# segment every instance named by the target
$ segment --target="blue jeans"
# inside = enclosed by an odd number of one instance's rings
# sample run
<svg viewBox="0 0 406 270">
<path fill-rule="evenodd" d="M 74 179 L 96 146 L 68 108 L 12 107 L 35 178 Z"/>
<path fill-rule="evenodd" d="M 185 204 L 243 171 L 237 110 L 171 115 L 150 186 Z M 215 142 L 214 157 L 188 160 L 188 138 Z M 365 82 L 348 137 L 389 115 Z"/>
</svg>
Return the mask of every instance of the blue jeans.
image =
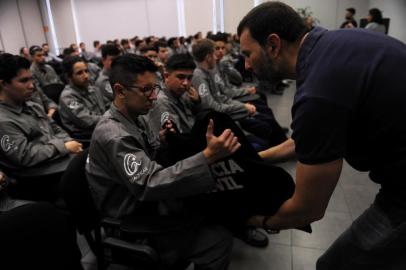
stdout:
<svg viewBox="0 0 406 270">
<path fill-rule="evenodd" d="M 386 213 L 378 206 L 374 203 L 359 217 L 350 226 L 331 246 L 318 260 L 316 266 L 317 270 L 387 270 L 402 270 L 406 269 L 406 221 L 397 226 L 392 225 Z"/>
</svg>

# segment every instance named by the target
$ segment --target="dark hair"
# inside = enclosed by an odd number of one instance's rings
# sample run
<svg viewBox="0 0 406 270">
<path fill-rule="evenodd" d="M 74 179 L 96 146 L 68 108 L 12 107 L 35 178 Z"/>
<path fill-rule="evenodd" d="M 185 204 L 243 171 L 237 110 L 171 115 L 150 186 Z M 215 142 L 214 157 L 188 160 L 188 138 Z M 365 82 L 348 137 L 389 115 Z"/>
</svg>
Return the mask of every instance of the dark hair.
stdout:
<svg viewBox="0 0 406 270">
<path fill-rule="evenodd" d="M 64 49 L 62 54 L 63 54 L 64 57 L 69 56 L 76 51 L 72 48 L 70 47 Z"/>
<path fill-rule="evenodd" d="M 83 46 L 81 45 L 87 45 L 83 42 L 80 42 L 79 47 Z"/>
<path fill-rule="evenodd" d="M 186 54 L 182 53 L 183 54 L 176 54 L 170 57 L 167 62 L 166 65 L 166 69 L 170 72 L 178 70 L 193 70 L 196 68 L 196 64 L 195 64 L 193 59 L 190 54 Z"/>
<path fill-rule="evenodd" d="M 158 70 L 155 64 L 151 60 L 146 57 L 133 54 L 127 54 L 116 57 L 113 61 L 111 67 L 109 79 L 113 89 L 114 84 L 119 83 L 123 85 L 131 85 L 139 74 L 142 74 L 146 72 L 150 72 L 154 73 Z"/>
<path fill-rule="evenodd" d="M 159 52 L 159 48 L 163 47 L 166 48 L 168 47 L 167 42 L 162 41 L 158 41 L 156 44 L 156 48 L 157 48 Z"/>
<path fill-rule="evenodd" d="M 222 41 L 222 42 L 226 43 L 228 42 L 227 35 L 227 34 L 219 32 L 216 34 L 211 36 L 210 39 L 216 42 L 217 41 Z"/>
<path fill-rule="evenodd" d="M 75 64 L 79 62 L 83 62 L 86 63 L 86 61 L 80 57 L 78 56 L 65 56 L 62 63 L 63 67 L 63 71 L 68 78 L 72 77 L 73 72 L 73 68 Z"/>
<path fill-rule="evenodd" d="M 200 63 L 201 62 L 203 62 L 206 56 L 214 52 L 215 45 L 213 40 L 207 39 L 200 39 L 202 40 L 198 40 L 192 47 L 192 54 L 195 60 Z"/>
<path fill-rule="evenodd" d="M 372 18 L 371 21 L 374 22 L 378 23 L 379 24 L 383 24 L 383 18 L 382 13 L 379 9 L 375 8 L 373 8 L 369 10 L 369 13 Z"/>
<path fill-rule="evenodd" d="M 140 44 L 144 42 L 144 40 L 139 40 L 141 39 L 135 41 L 135 46 L 138 48 Z"/>
<path fill-rule="evenodd" d="M 248 29 L 252 37 L 262 46 L 264 46 L 269 35 L 273 33 L 277 34 L 280 38 L 290 42 L 296 41 L 306 33 L 307 29 L 302 19 L 292 7 L 280 2 L 266 2 L 251 10 L 240 22 L 238 28 L 238 34 L 240 37 L 243 30 Z"/>
<path fill-rule="evenodd" d="M 38 52 L 42 51 L 42 48 L 37 45 L 34 45 L 29 48 L 29 52 L 31 56 L 34 56 L 36 52 Z"/>
<path fill-rule="evenodd" d="M 93 43 L 93 47 L 96 48 L 100 43 L 100 41 L 98 40 L 94 40 Z"/>
<path fill-rule="evenodd" d="M 5 54 L 0 54 L 0 80 L 2 80 L 8 83 L 10 83 L 12 79 L 16 77 L 19 71 L 23 69 L 30 69 L 30 65 L 31 65 L 30 61 L 25 58 L 20 56 L 14 55 L 7 53 L 3 53 Z"/>
<path fill-rule="evenodd" d="M 348 8 L 345 10 L 349 12 L 353 15 L 357 14 L 356 13 L 356 10 L 355 9 L 351 7 L 352 8 Z"/>
<path fill-rule="evenodd" d="M 50 46 L 49 45 L 48 43 L 44 43 L 43 42 L 42 47 L 46 46 Z"/>
<path fill-rule="evenodd" d="M 26 47 L 21 47 L 19 51 L 20 54 L 23 54 L 24 50 Z M 27 49 L 28 49 L 28 48 L 27 47 Z"/>
<path fill-rule="evenodd" d="M 145 47 L 144 47 L 140 49 L 140 53 L 143 54 L 147 52 L 148 51 L 153 51 L 158 52 L 158 48 L 154 46 L 147 46 Z"/>
<path fill-rule="evenodd" d="M 121 39 L 121 42 L 120 42 L 122 46 L 123 46 L 129 43 L 129 40 L 127 39 Z"/>
<path fill-rule="evenodd" d="M 103 44 L 101 47 L 101 54 L 104 59 L 108 56 L 118 56 L 120 54 L 120 50 L 114 45 L 108 44 Z"/>
<path fill-rule="evenodd" d="M 167 43 L 169 47 L 172 47 L 174 43 L 178 38 L 176 37 L 173 37 L 169 38 Z"/>
</svg>

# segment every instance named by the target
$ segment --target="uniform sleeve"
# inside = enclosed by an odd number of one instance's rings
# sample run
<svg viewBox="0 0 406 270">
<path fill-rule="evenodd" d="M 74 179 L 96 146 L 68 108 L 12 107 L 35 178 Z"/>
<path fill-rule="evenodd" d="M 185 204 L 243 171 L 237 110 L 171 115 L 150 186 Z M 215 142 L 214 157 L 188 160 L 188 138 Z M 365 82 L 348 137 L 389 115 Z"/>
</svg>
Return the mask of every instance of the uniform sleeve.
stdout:
<svg viewBox="0 0 406 270">
<path fill-rule="evenodd" d="M 97 79 L 95 84 L 99 89 L 102 94 L 107 100 L 112 101 L 113 99 L 113 90 L 108 80 L 104 79 L 102 75 L 99 75 L 99 78 Z"/>
<path fill-rule="evenodd" d="M 125 137 L 123 138 L 114 138 L 107 143 L 106 148 L 109 154 L 109 160 L 119 175 L 120 179 L 139 200 L 146 200 L 150 201 L 181 197 L 202 193 L 209 191 L 214 187 L 214 182 L 205 158 L 201 152 L 191 157 L 181 161 L 170 167 L 164 168 L 154 161 L 150 160 L 143 150 L 137 147 L 137 142 L 131 137 Z"/>
<path fill-rule="evenodd" d="M 152 130 L 155 134 L 159 134 L 159 132 L 166 120 L 171 120 L 173 124 L 177 127 L 181 126 L 180 125 L 180 122 L 178 114 L 175 111 L 171 106 L 164 101 L 160 100 L 158 100 L 153 109 L 149 115 L 150 121 L 150 126 Z"/>
<path fill-rule="evenodd" d="M 220 103 L 216 101 L 212 95 L 207 81 L 194 75 L 192 82 L 193 86 L 198 90 L 199 95 L 201 99 L 201 108 L 208 109 L 228 114 L 235 120 L 238 118 L 243 118 L 248 116 L 248 111 L 243 103 L 237 101 L 231 100 L 227 103 Z"/>
<path fill-rule="evenodd" d="M 60 109 L 63 113 L 60 115 L 63 117 L 68 117 L 71 122 L 77 127 L 85 129 L 93 128 L 98 123 L 102 116 L 95 114 L 85 107 L 83 103 L 79 100 L 73 96 L 62 96 L 60 100 Z"/>
<path fill-rule="evenodd" d="M 41 142 L 35 143 L 28 141 L 27 137 L 20 131 L 20 129 L 10 122 L 0 123 L 1 153 L 4 156 L 14 164 L 17 166 L 30 167 L 45 161 L 67 155 L 68 151 L 64 146 L 63 140 L 56 140 L 46 143 Z"/>
<path fill-rule="evenodd" d="M 52 119 L 50 120 L 50 124 L 55 134 L 54 134 L 56 138 L 63 140 L 61 141 L 65 142 L 73 140 L 66 131 L 62 128 Z"/>
</svg>

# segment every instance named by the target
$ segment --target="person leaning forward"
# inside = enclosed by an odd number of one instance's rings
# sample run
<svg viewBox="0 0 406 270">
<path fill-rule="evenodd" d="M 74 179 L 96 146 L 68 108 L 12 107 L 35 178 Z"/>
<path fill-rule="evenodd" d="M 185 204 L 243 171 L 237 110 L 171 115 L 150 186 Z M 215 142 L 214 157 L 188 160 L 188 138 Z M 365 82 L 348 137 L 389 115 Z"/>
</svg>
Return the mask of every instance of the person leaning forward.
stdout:
<svg viewBox="0 0 406 270">
<path fill-rule="evenodd" d="M 317 270 L 354 269 L 406 269 L 406 184 L 404 180 L 406 161 L 406 130 L 403 117 L 406 113 L 406 69 L 399 69 L 406 61 L 406 45 L 396 39 L 361 29 L 329 31 L 318 27 L 308 31 L 297 13 L 290 7 L 280 2 L 267 2 L 256 7 L 243 18 L 238 27 L 242 51 L 246 58 L 246 67 L 252 69 L 259 78 L 269 79 L 288 78 L 297 80 L 297 89 L 292 110 L 292 138 L 276 148 L 260 153 L 263 158 L 285 157 L 295 153 L 298 160 L 296 168 L 296 188 L 292 198 L 286 201 L 272 217 L 257 216 L 250 221 L 257 226 L 274 229 L 284 229 L 303 225 L 320 219 L 324 216 L 328 203 L 340 177 L 344 159 L 354 168 L 361 171 L 369 171 L 371 180 L 382 185 L 372 205 L 359 217 L 350 226 L 317 261 Z"/>
</svg>

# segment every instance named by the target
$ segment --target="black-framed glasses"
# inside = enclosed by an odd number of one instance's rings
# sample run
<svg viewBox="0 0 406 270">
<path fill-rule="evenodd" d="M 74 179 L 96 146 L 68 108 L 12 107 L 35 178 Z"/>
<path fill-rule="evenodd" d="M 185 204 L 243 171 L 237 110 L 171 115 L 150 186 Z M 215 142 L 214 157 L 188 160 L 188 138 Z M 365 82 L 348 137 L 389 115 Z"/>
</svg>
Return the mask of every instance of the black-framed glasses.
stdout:
<svg viewBox="0 0 406 270">
<path fill-rule="evenodd" d="M 157 96 L 161 89 L 161 88 L 159 84 L 155 84 L 151 86 L 146 86 L 142 87 L 134 85 L 130 86 L 128 85 L 124 85 L 125 88 L 132 89 L 138 89 L 144 96 L 148 98 L 149 98 L 155 91 Z"/>
<path fill-rule="evenodd" d="M 193 77 L 193 74 L 188 75 L 184 74 L 177 74 L 175 75 L 177 79 L 182 80 L 188 79 L 186 80 L 191 81 Z"/>
</svg>

